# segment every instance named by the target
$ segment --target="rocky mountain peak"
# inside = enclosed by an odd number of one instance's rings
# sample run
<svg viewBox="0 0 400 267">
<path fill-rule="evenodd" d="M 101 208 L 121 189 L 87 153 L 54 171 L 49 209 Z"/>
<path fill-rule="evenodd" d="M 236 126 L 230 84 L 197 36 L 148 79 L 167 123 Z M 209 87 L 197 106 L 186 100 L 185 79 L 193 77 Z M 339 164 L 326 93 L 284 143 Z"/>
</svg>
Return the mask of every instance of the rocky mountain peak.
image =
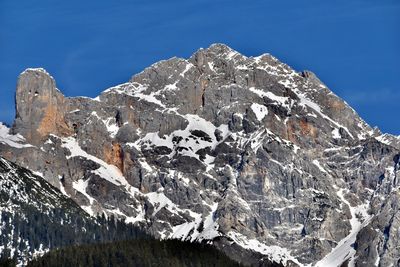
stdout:
<svg viewBox="0 0 400 267">
<path fill-rule="evenodd" d="M 0 141 L 4 155 L 26 167 L 42 173 L 45 178 L 72 198 L 89 214 L 104 213 L 113 214 L 138 225 L 160 238 L 176 238 L 194 241 L 208 240 L 222 249 L 233 248 L 228 252 L 234 257 L 239 257 L 237 251 L 253 251 L 247 260 L 266 259 L 284 264 L 326 266 L 322 263 L 338 261 L 339 265 L 347 260 L 356 260 L 355 242 L 358 234 L 374 218 L 380 217 L 378 210 L 386 194 L 392 194 L 398 185 L 398 164 L 392 160 L 398 153 L 397 138 L 389 135 L 380 135 L 364 122 L 351 107 L 326 87 L 313 73 L 306 71 L 300 73 L 268 54 L 255 57 L 247 57 L 222 44 L 213 44 L 209 48 L 197 50 L 189 59 L 173 58 L 156 63 L 135 75 L 127 82 L 105 90 L 98 98 L 64 98 L 50 78 L 40 71 L 27 71 L 26 80 L 17 87 L 17 116 L 13 130 L 23 135 L 34 147 L 12 147 Z M 387 226 L 387 221 L 381 218 L 374 223 L 383 229 Z M 33 88 L 38 91 L 37 97 L 27 94 Z M 384 229 L 373 238 L 385 238 Z M 36 161 L 28 161 L 34 152 Z"/>
<path fill-rule="evenodd" d="M 189 61 L 194 62 L 199 62 L 198 64 L 199 66 L 203 65 L 200 62 L 205 59 L 208 59 L 208 61 L 212 61 L 216 59 L 225 60 L 227 61 L 232 59 L 233 57 L 238 56 L 243 56 L 238 52 L 236 51 L 224 44 L 217 43 L 211 45 L 207 48 L 202 48 L 195 52 L 189 59 Z"/>
<path fill-rule="evenodd" d="M 56 88 L 56 84 L 54 79 L 45 69 L 41 68 L 28 68 L 20 74 L 18 79 L 16 92 L 17 100 L 22 101 L 29 100 L 33 101 L 41 98 L 42 97 L 48 97 L 51 101 L 56 92 L 60 93 Z"/>
</svg>

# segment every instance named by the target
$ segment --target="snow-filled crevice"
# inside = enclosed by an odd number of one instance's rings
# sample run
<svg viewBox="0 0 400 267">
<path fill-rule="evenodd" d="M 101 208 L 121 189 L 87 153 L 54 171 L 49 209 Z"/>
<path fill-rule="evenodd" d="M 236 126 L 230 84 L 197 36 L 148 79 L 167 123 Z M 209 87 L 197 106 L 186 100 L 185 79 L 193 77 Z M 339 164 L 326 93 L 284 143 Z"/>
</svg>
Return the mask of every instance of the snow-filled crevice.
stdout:
<svg viewBox="0 0 400 267">
<path fill-rule="evenodd" d="M 350 259 L 349 266 L 353 266 L 354 257 L 356 253 L 356 251 L 353 246 L 356 240 L 357 235 L 361 229 L 365 226 L 371 221 L 372 217 L 368 212 L 369 206 L 370 206 L 369 202 L 353 207 L 345 198 L 344 194 L 346 191 L 345 189 L 341 189 L 337 191 L 337 195 L 340 201 L 344 204 L 350 209 L 351 217 L 350 221 L 351 229 L 349 234 L 337 244 L 337 246 L 321 260 L 315 264 L 316 267 L 336 267 L 341 265 L 345 261 Z"/>
</svg>

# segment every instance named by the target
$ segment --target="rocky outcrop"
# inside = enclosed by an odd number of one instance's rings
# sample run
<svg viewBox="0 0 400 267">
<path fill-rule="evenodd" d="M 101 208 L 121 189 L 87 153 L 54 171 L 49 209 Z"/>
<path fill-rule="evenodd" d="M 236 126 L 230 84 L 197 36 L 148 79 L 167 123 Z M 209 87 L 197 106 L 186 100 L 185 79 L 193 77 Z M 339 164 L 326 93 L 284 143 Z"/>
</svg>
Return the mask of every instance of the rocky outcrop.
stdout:
<svg viewBox="0 0 400 267">
<path fill-rule="evenodd" d="M 201 49 L 188 59 L 174 58 L 158 62 L 131 78 L 129 82 L 107 89 L 97 98 L 65 98 L 55 87 L 54 80 L 42 70 L 29 70 L 20 75 L 17 91 L 17 115 L 13 132 L 20 134 L 35 147 L 14 147 L 0 142 L 1 154 L 35 171 L 41 172 L 47 180 L 70 196 L 90 214 L 102 213 L 113 214 L 139 225 L 158 237 L 210 242 L 236 258 L 241 254 L 244 262 L 251 263 L 274 262 L 287 266 L 333 266 L 352 261 L 355 265 L 397 262 L 395 231 L 384 230 L 392 223 L 386 215 L 395 216 L 395 209 L 390 208 L 398 197 L 398 166 L 392 163 L 399 151 L 398 138 L 382 134 L 368 125 L 342 100 L 333 93 L 311 72 L 298 73 L 269 54 L 256 57 L 247 57 L 222 44 L 215 44 L 206 49 Z M 362 254 L 365 249 L 372 251 L 374 241 L 384 242 L 388 235 L 391 241 L 377 248 L 377 253 Z M 371 235 L 371 228 L 377 234 Z"/>
<path fill-rule="evenodd" d="M 19 76 L 16 93 L 16 117 L 13 132 L 22 134 L 26 138 L 29 143 L 37 144 L 50 134 L 65 136 L 72 134 L 72 129 L 67 124 L 64 118 L 67 104 L 65 98 L 57 88 L 54 80 L 44 69 L 28 69 Z"/>
</svg>

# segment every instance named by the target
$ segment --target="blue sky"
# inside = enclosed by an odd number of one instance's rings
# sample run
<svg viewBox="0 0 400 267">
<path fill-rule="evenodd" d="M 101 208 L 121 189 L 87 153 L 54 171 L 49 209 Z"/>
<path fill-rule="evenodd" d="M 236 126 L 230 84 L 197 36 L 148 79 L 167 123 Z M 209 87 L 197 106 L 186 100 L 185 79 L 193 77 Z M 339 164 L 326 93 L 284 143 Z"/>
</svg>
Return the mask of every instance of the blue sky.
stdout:
<svg viewBox="0 0 400 267">
<path fill-rule="evenodd" d="M 254 56 L 267 52 L 272 54 L 299 71 L 305 69 L 311 70 L 337 94 L 346 100 L 371 126 L 377 126 L 385 132 L 400 134 L 400 120 L 398 115 L 400 106 L 400 2 L 396 0 L 383 0 L 281 1 L 258 0 L 244 1 L 193 0 L 189 1 L 111 1 L 107 0 L 89 1 L 72 0 L 68 1 L 46 0 L 38 1 L 20 0 L 0 0 L 0 121 L 11 123 L 14 116 L 14 94 L 17 77 L 26 67 L 44 67 L 55 77 L 58 87 L 68 96 L 95 96 L 108 87 L 125 82 L 133 75 L 154 62 L 174 56 L 188 57 L 200 47 L 207 47 L 212 43 L 225 43 L 245 55 Z"/>
</svg>

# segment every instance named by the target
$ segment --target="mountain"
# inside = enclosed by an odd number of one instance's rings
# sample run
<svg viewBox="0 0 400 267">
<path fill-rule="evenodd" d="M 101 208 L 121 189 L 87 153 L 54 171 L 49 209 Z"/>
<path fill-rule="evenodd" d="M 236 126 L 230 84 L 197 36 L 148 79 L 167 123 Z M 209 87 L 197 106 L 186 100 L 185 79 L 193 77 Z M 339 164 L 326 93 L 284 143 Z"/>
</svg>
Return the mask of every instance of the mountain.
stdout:
<svg viewBox="0 0 400 267">
<path fill-rule="evenodd" d="M 157 265 L 172 266 L 241 266 L 219 251 L 208 245 L 177 241 L 159 241 L 148 236 L 134 226 L 125 224 L 112 218 L 92 218 L 73 201 L 40 177 L 23 168 L 0 157 L 0 251 L 0 266 L 66 266 L 120 266 L 153 266 Z"/>
<path fill-rule="evenodd" d="M 0 157 L 0 244 L 0 267 L 3 260 L 11 258 L 17 263 L 24 265 L 32 258 L 42 255 L 51 249 L 80 244 L 85 244 L 118 240 L 142 238 L 148 237 L 133 226 L 127 226 L 123 223 L 110 220 L 92 218 L 73 201 L 43 179 L 30 171 Z"/>
<path fill-rule="evenodd" d="M 0 157 L 0 208 L 1 238 L 0 242 L 1 254 L 9 254 L 10 257 L 20 258 L 20 261 L 25 261 L 34 255 L 45 252 L 53 243 L 66 244 L 77 237 L 72 235 L 66 235 L 67 232 L 73 230 L 76 226 L 76 218 L 81 216 L 82 220 L 90 220 L 89 216 L 70 199 L 63 195 L 56 189 L 39 177 L 24 169 Z M 62 239 L 56 240 L 55 235 L 58 230 L 64 234 Z M 76 233 L 83 234 L 82 228 L 77 228 Z"/>
<path fill-rule="evenodd" d="M 365 123 L 350 106 L 331 91 L 310 71 L 297 72 L 269 54 L 249 58 L 222 44 L 214 44 L 208 48 L 198 50 L 189 59 L 173 58 L 159 62 L 133 76 L 128 82 L 108 89 L 94 99 L 83 97 L 66 98 L 57 87 L 54 79 L 43 69 L 28 69 L 19 76 L 16 93 L 16 117 L 11 130 L 1 126 L 0 149 L 2 156 L 40 174 L 50 183 L 75 201 L 90 215 L 111 214 L 140 227 L 160 239 L 176 239 L 210 243 L 242 263 L 257 265 L 272 262 L 288 266 L 336 266 L 346 263 L 357 266 L 386 266 L 399 263 L 399 218 L 398 205 L 400 142 L 398 137 L 382 133 Z"/>
</svg>

